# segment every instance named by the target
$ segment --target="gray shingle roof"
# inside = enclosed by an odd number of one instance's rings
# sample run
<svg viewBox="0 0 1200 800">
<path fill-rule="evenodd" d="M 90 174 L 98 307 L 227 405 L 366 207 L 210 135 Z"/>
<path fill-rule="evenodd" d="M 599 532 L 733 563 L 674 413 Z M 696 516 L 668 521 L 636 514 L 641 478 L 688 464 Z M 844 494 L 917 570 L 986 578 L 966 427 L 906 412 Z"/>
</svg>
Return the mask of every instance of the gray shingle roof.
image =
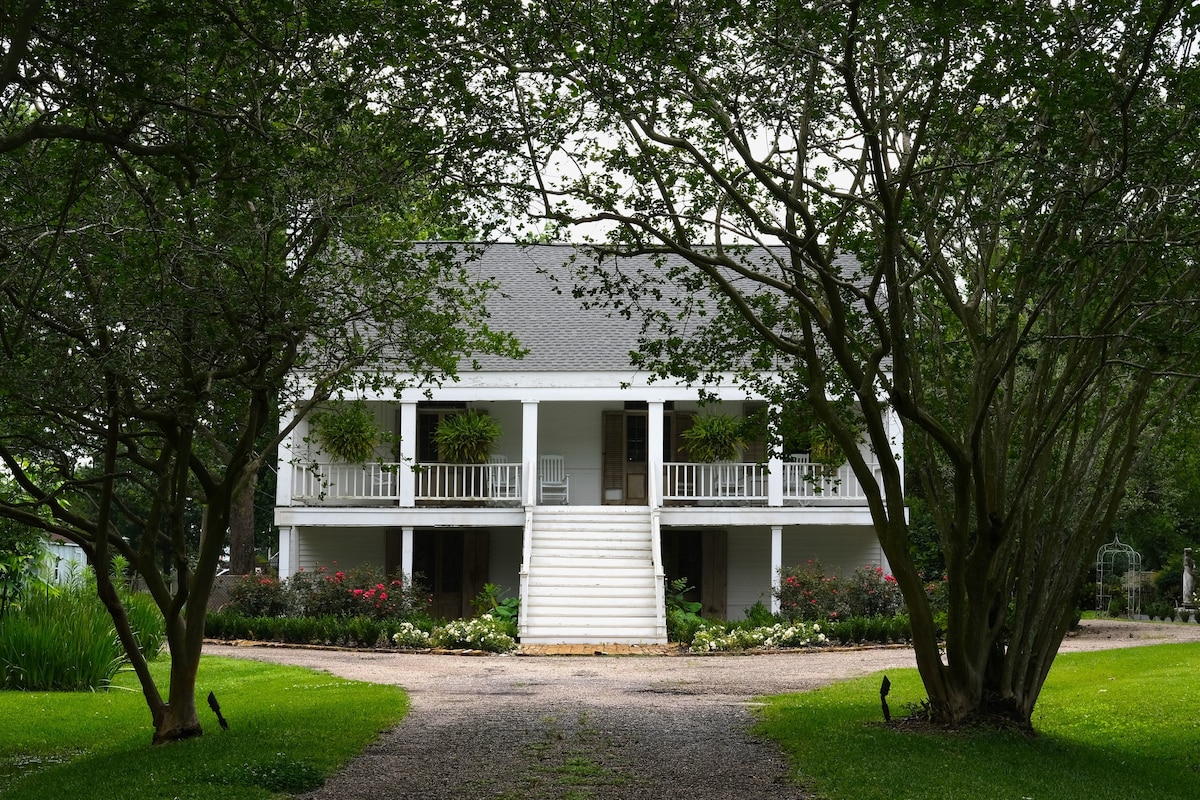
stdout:
<svg viewBox="0 0 1200 800">
<path fill-rule="evenodd" d="M 597 257 L 577 246 L 566 244 L 522 245 L 511 243 L 479 243 L 461 246 L 477 250 L 480 256 L 470 262 L 470 270 L 479 277 L 496 280 L 500 289 L 488 302 L 491 329 L 513 333 L 529 353 L 520 361 L 483 354 L 476 359 L 484 371 L 560 372 L 565 371 L 621 371 L 631 369 L 631 351 L 636 351 L 644 316 L 636 310 L 629 319 L 613 309 L 586 307 L 583 300 L 573 295 L 578 267 L 572 268 L 572 258 L 589 259 Z M 664 276 L 650 255 L 623 257 L 621 270 L 631 274 L 645 269 L 665 296 L 678 296 L 684 289 Z M 856 284 L 865 281 L 852 257 L 844 256 L 838 260 L 848 279 Z M 641 299 L 640 304 L 668 308 L 670 300 Z M 667 266 L 685 263 L 678 256 L 661 256 Z M 771 258 L 751 251 L 749 259 Z M 750 292 L 765 290 L 751 287 Z"/>
<path fill-rule="evenodd" d="M 477 357 L 482 369 L 488 371 L 591 371 L 626 370 L 630 368 L 630 352 L 636 348 L 641 319 L 629 319 L 602 309 L 585 309 L 571 291 L 573 284 L 567 264 L 578 249 L 569 245 L 520 245 L 509 243 L 486 244 L 482 257 L 470 266 L 479 277 L 495 279 L 501 287 L 488 303 L 490 328 L 512 333 L 529 352 L 520 362 L 487 354 Z"/>
</svg>

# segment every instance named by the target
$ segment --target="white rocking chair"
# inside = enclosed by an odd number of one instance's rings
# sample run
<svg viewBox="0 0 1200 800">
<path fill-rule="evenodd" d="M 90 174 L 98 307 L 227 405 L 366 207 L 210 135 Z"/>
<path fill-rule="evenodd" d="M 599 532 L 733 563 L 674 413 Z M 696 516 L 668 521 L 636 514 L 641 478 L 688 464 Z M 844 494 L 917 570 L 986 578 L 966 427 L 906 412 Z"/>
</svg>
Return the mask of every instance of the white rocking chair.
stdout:
<svg viewBox="0 0 1200 800">
<path fill-rule="evenodd" d="M 546 504 L 549 499 L 555 499 L 562 504 L 569 504 L 569 475 L 565 473 L 564 457 L 560 455 L 545 455 L 540 457 L 539 464 L 539 483 L 541 503 Z"/>
<path fill-rule="evenodd" d="M 506 504 L 519 500 L 520 494 L 517 472 L 509 467 L 507 457 L 503 455 L 491 455 L 489 459 L 487 470 L 488 478 L 488 491 L 489 501 L 493 504 Z"/>
</svg>

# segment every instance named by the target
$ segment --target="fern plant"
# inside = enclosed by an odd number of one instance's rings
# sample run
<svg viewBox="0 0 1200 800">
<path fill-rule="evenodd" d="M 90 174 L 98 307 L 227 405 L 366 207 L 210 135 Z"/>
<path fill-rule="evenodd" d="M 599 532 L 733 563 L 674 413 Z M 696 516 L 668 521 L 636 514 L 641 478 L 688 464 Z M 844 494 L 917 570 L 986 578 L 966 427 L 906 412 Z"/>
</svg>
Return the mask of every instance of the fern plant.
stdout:
<svg viewBox="0 0 1200 800">
<path fill-rule="evenodd" d="M 434 438 L 440 459 L 451 463 L 472 464 L 482 464 L 487 462 L 493 447 L 501 432 L 501 426 L 487 414 L 476 410 L 469 410 L 464 412 L 445 417 L 438 424 L 434 432 Z"/>
<path fill-rule="evenodd" d="M 365 464 L 375 457 L 375 450 L 384 440 L 384 435 L 375 422 L 374 416 L 362 400 L 348 403 L 339 403 L 328 410 L 316 412 L 311 416 L 311 424 L 316 440 L 322 451 L 337 461 L 352 464 Z"/>
</svg>

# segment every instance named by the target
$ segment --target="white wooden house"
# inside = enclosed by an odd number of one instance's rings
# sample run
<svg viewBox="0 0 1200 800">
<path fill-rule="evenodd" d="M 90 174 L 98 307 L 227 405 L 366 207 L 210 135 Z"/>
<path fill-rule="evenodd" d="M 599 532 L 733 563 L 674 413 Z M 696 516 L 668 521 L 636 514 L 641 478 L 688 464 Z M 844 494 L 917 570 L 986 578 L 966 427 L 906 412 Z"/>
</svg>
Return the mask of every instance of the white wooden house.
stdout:
<svg viewBox="0 0 1200 800">
<path fill-rule="evenodd" d="M 640 323 L 582 308 L 569 292 L 553 292 L 548 275 L 560 271 L 572 252 L 568 246 L 493 244 L 479 261 L 479 272 L 498 279 L 502 293 L 489 306 L 493 328 L 514 332 L 530 353 L 521 361 L 488 357 L 446 386 L 365 397 L 379 426 L 394 434 L 399 444 L 378 451 L 382 464 L 329 464 L 300 425 L 280 455 L 276 521 L 280 531 L 280 576 L 336 562 L 342 569 L 369 562 L 390 572 L 420 573 L 432 590 L 437 617 L 469 615 L 471 600 L 488 581 L 520 594 L 520 638 L 527 643 L 665 642 L 664 581 L 683 576 L 695 587 L 705 615 L 737 619 L 758 600 L 773 607 L 772 586 L 781 567 L 818 559 L 832 571 L 884 563 L 859 484 L 847 467 L 831 468 L 796 458 L 765 458 L 763 446 L 748 447 L 740 462 L 691 463 L 681 433 L 700 410 L 697 389 L 649 379 L 630 366 Z M 467 409 L 483 410 L 502 426 L 490 464 L 466 465 L 441 462 L 431 434 L 441 418 Z M 722 412 L 745 416 L 764 405 L 730 384 L 717 389 Z M 900 458 L 900 424 L 890 418 L 896 449 L 888 458 Z"/>
</svg>

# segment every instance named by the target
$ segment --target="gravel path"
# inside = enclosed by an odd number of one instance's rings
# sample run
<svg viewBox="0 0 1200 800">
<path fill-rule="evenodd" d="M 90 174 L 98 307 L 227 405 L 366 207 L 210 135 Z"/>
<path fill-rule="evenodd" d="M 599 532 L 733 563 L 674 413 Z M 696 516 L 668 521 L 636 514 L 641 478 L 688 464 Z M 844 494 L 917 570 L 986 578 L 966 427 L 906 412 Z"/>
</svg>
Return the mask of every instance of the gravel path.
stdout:
<svg viewBox="0 0 1200 800">
<path fill-rule="evenodd" d="M 743 656 L 607 657 L 559 656 L 462 657 L 208 645 L 206 653 L 305 666 L 352 679 L 401 685 L 408 691 L 413 705 L 405 720 L 309 798 L 369 798 L 551 800 L 771 798 L 789 800 L 808 797 L 803 788 L 790 780 L 784 757 L 773 744 L 749 734 L 755 696 L 811 689 L 836 680 L 915 664 L 907 648 L 814 651 Z M 1066 641 L 1062 650 L 1087 650 L 1184 640 L 1200 642 L 1200 626 L 1090 622 L 1083 633 Z"/>
</svg>

